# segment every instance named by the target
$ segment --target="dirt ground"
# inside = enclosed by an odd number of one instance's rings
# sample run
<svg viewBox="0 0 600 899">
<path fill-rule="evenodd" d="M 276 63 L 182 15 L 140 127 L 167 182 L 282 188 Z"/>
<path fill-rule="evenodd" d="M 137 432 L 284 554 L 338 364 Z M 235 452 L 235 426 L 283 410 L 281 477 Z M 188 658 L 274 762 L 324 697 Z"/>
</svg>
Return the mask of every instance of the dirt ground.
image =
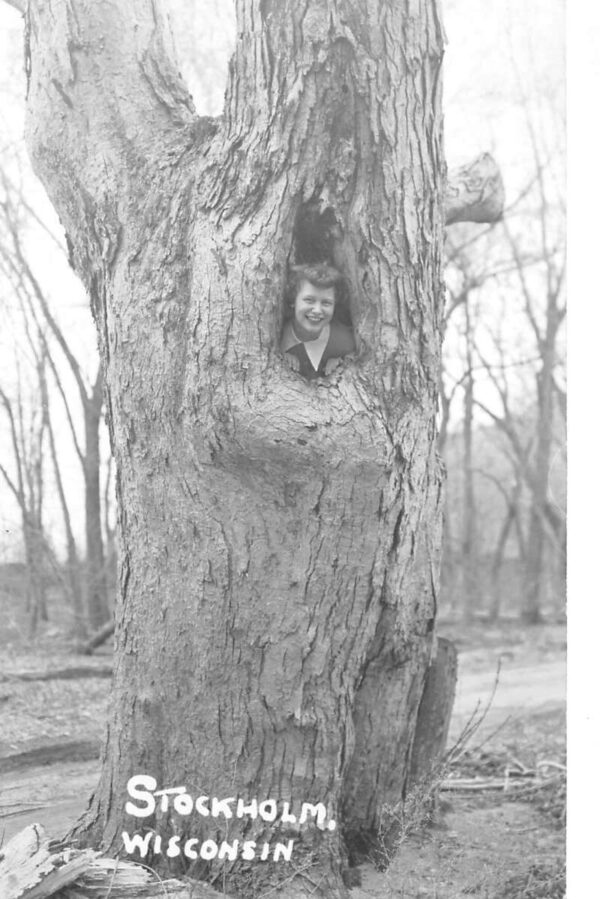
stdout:
<svg viewBox="0 0 600 899">
<path fill-rule="evenodd" d="M 442 788 L 436 809 L 424 823 L 421 819 L 425 805 L 416 797 L 413 814 L 401 824 L 396 844 L 390 849 L 386 871 L 366 862 L 355 872 L 360 883 L 351 890 L 352 899 L 456 899 L 470 895 L 476 899 L 557 899 L 564 896 L 565 628 L 561 623 L 527 628 L 515 620 L 497 626 L 441 624 L 439 632 L 455 641 L 459 652 L 459 678 L 449 745 L 454 745 L 474 715 L 486 714 L 465 748 L 448 769 L 440 773 Z M 0 648 L 0 838 L 4 842 L 29 823 L 40 822 L 52 837 L 60 838 L 83 810 L 99 772 L 98 748 L 101 742 L 110 680 L 101 676 L 110 664 L 110 652 L 106 649 L 90 659 L 74 655 L 58 631 L 50 629 L 32 647 L 16 637 Z M 21 680 L 16 674 L 83 665 L 96 666 L 99 676 L 65 680 Z M 39 765 L 39 751 L 48 752 L 53 762 Z M 60 761 L 61 746 L 67 755 Z"/>
</svg>

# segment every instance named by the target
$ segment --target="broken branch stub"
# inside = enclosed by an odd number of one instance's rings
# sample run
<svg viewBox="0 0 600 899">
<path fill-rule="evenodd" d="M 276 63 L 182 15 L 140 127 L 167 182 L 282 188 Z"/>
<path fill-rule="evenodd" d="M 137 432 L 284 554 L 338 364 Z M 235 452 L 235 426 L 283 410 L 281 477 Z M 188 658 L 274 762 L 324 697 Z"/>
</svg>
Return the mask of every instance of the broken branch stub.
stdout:
<svg viewBox="0 0 600 899">
<path fill-rule="evenodd" d="M 459 222 L 492 223 L 500 220 L 503 213 L 505 196 L 503 182 L 499 167 L 490 154 L 484 153 L 468 164 L 449 172 L 445 191 L 445 224 L 449 225 Z"/>
</svg>

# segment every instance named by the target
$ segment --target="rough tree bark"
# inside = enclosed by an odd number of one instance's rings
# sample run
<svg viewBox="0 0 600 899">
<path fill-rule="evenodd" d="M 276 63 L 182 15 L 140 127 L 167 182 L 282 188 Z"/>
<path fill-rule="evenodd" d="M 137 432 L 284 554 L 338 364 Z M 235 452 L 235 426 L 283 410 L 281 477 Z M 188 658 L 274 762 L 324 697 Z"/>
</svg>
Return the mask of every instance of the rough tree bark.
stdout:
<svg viewBox="0 0 600 899">
<path fill-rule="evenodd" d="M 106 0 L 31 0 L 27 16 L 29 59 L 29 143 L 35 165 L 67 229 L 74 265 L 89 289 L 104 361 L 120 520 L 120 588 L 114 693 L 101 780 L 80 830 L 81 839 L 115 850 L 135 821 L 124 814 L 127 780 L 144 771 L 165 787 L 184 784 L 192 795 L 323 802 L 342 827 L 322 832 L 304 829 L 293 852 L 297 868 L 309 865 L 292 883 L 287 865 L 195 862 L 187 873 L 226 880 L 228 889 L 249 896 L 285 878 L 282 895 L 344 896 L 342 826 L 347 838 L 377 830 L 382 804 L 401 798 L 409 772 L 413 732 L 434 636 L 442 480 L 435 449 L 435 418 L 443 299 L 441 277 L 444 165 L 441 143 L 440 76 L 443 36 L 435 0 L 237 0 L 238 35 L 222 121 L 199 120 L 168 56 L 158 3 L 148 0 L 119 3 Z M 294 229 L 308 203 L 324 249 L 348 275 L 359 355 L 326 381 L 310 384 L 288 369 L 278 350 L 286 266 L 307 253 L 307 236 Z M 157 832 L 224 838 L 224 821 L 168 813 L 148 819 Z M 269 825 L 259 819 L 227 820 L 227 839 L 269 839 Z"/>
</svg>

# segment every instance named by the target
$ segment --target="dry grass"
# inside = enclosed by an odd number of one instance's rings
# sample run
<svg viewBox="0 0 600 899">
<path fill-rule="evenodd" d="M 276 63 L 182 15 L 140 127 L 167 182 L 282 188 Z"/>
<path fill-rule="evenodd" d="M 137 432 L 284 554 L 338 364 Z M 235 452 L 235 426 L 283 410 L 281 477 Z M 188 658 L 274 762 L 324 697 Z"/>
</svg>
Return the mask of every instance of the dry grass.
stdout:
<svg viewBox="0 0 600 899">
<path fill-rule="evenodd" d="M 553 865 L 541 865 L 537 863 L 532 864 L 526 873 L 509 878 L 505 884 L 503 890 L 497 899 L 564 899 L 566 892 L 566 881 L 565 866 L 562 861 L 558 861 Z"/>
</svg>

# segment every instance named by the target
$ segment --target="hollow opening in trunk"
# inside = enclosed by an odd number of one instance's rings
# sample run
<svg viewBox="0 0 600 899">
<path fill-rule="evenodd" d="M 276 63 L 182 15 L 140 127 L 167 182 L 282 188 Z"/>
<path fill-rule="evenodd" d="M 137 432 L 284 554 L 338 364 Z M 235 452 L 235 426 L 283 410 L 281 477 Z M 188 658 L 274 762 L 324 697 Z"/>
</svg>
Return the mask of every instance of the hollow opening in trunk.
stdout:
<svg viewBox="0 0 600 899">
<path fill-rule="evenodd" d="M 289 365 L 309 380 L 328 375 L 340 365 L 342 358 L 356 351 L 349 301 L 349 286 L 344 273 L 336 264 L 336 247 L 342 242 L 342 231 L 332 207 L 321 208 L 320 200 L 315 199 L 301 206 L 296 214 L 284 301 L 283 319 L 284 323 L 281 346 Z"/>
</svg>

